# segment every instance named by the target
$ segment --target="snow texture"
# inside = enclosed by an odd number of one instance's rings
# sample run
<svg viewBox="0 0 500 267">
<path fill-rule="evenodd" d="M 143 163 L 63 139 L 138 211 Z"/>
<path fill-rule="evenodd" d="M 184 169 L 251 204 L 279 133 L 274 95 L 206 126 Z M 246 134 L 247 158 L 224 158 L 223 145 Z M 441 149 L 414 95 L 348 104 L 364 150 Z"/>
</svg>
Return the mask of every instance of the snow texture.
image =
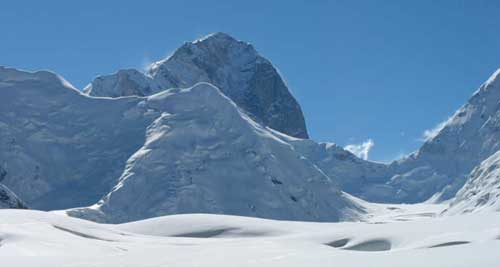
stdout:
<svg viewBox="0 0 500 267">
<path fill-rule="evenodd" d="M 500 151 L 485 160 L 471 172 L 464 187 L 458 192 L 456 197 L 450 204 L 450 208 L 443 214 L 452 214 L 486 212 L 496 212 L 500 211 Z"/>
<path fill-rule="evenodd" d="M 161 217 L 119 225 L 99 224 L 46 212 L 13 210 L 0 210 L 0 257 L 4 266 L 36 266 L 40 267 L 65 266 L 271 266 L 349 266 L 356 267 L 375 266 L 440 267 L 444 266 L 463 267 L 498 267 L 500 245 L 499 230 L 500 213 L 490 213 L 434 218 L 438 209 L 415 205 L 373 206 L 377 211 L 369 221 L 354 223 L 321 223 L 278 221 L 222 215 L 194 214 Z"/>
</svg>

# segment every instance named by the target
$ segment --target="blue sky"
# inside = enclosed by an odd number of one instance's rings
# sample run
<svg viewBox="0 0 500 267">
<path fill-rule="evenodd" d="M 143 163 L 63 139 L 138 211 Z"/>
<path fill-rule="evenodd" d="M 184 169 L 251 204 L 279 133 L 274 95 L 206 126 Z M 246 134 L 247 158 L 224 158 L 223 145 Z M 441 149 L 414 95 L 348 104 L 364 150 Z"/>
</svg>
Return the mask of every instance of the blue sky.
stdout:
<svg viewBox="0 0 500 267">
<path fill-rule="evenodd" d="M 166 57 L 183 43 L 217 31 L 226 32 L 241 40 L 249 41 L 279 69 L 304 110 L 309 131 L 313 139 L 320 141 L 332 141 L 341 145 L 358 144 L 372 138 L 374 145 L 368 157 L 373 160 L 388 161 L 415 150 L 421 145 L 424 131 L 444 120 L 460 107 L 483 81 L 500 66 L 500 19 L 500 1 L 397 1 L 393 0 L 379 1 L 231 1 L 10 1 L 2 3 L 0 11 L 0 64 L 25 69 L 50 69 L 62 75 L 76 86 L 82 89 L 95 75 L 111 73 L 121 68 L 143 68 L 146 63 Z"/>
</svg>

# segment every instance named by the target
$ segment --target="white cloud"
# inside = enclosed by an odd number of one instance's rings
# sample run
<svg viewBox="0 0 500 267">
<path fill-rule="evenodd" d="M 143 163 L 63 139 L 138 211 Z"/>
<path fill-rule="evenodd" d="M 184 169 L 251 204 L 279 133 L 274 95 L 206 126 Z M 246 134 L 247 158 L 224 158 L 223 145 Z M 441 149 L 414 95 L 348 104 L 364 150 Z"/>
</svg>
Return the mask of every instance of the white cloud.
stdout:
<svg viewBox="0 0 500 267">
<path fill-rule="evenodd" d="M 153 63 L 154 63 L 148 56 L 144 56 L 141 63 L 141 69 L 143 72 L 147 72 L 150 68 Z"/>
<path fill-rule="evenodd" d="M 426 142 L 434 138 L 448 123 L 450 119 L 448 119 L 444 121 L 435 126 L 434 128 L 425 130 L 423 134 L 422 141 Z"/>
<path fill-rule="evenodd" d="M 356 155 L 356 156 L 365 160 L 367 160 L 369 155 L 370 150 L 374 147 L 375 143 L 372 139 L 369 139 L 359 144 L 352 144 L 345 146 L 345 149 Z"/>
</svg>

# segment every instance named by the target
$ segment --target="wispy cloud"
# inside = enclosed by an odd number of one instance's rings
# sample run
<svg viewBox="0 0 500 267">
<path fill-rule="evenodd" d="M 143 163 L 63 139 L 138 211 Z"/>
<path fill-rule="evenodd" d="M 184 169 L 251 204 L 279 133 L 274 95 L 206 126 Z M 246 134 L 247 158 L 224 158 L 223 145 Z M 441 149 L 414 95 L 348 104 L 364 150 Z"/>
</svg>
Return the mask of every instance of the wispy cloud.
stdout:
<svg viewBox="0 0 500 267">
<path fill-rule="evenodd" d="M 367 160 L 368 159 L 370 150 L 374 147 L 375 143 L 372 139 L 369 139 L 359 144 L 352 144 L 345 146 L 345 149 L 356 155 L 356 156 L 365 160 Z"/>
<path fill-rule="evenodd" d="M 155 61 L 153 61 L 148 57 L 150 56 L 145 55 L 142 60 L 141 65 L 141 69 L 143 72 L 147 72 L 151 66 L 154 62 Z"/>
<path fill-rule="evenodd" d="M 421 139 L 421 141 L 423 141 L 425 142 L 432 139 L 437 136 L 440 131 L 444 128 L 449 121 L 451 119 L 448 119 L 440 123 L 434 127 L 430 129 L 425 130 Z"/>
</svg>

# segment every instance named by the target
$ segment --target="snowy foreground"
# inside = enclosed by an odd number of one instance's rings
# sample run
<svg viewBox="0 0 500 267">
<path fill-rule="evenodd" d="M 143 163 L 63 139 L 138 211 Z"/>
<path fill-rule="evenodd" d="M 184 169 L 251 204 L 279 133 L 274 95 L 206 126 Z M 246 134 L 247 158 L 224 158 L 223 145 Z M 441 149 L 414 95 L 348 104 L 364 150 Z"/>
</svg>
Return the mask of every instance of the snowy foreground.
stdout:
<svg viewBox="0 0 500 267">
<path fill-rule="evenodd" d="M 241 266 L 434 266 L 474 267 L 500 266 L 500 213 L 490 213 L 454 216 L 436 216 L 445 206 L 419 204 L 415 205 L 377 205 L 372 207 L 374 216 L 367 217 L 365 222 L 349 223 L 320 223 L 279 221 L 233 216 L 196 214 L 167 216 L 119 225 L 100 224 L 69 217 L 55 213 L 24 210 L 0 210 L 0 258 L 2 266 Z"/>
</svg>

